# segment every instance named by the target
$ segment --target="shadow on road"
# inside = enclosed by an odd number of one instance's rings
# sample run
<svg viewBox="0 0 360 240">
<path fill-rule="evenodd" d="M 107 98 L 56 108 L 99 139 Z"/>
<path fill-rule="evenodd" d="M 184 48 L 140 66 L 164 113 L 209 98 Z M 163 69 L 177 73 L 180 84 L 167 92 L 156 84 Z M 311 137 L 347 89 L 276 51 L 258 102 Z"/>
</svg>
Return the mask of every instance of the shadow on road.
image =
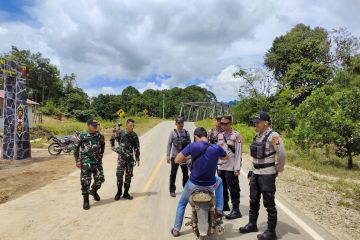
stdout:
<svg viewBox="0 0 360 240">
<path fill-rule="evenodd" d="M 148 196 L 156 195 L 159 193 L 157 192 L 143 192 L 139 193 L 129 193 L 135 198 L 136 198 Z"/>
<path fill-rule="evenodd" d="M 96 202 L 90 205 L 95 207 L 97 206 L 100 206 L 112 203 L 117 201 L 114 200 L 114 197 L 106 199 Z M 135 198 L 140 198 L 148 196 L 156 195 L 159 193 L 157 192 L 142 192 L 140 193 L 131 193 L 131 195 Z M 120 201 L 128 201 L 128 200 L 121 198 Z M 114 195 L 115 197 L 115 192 Z"/>
<path fill-rule="evenodd" d="M 279 240 L 280 239 L 281 239 L 289 233 L 290 233 L 298 235 L 300 234 L 299 230 L 286 223 L 282 222 L 283 221 L 278 221 L 276 231 Z M 260 233 L 267 229 L 267 224 L 268 223 L 264 222 L 258 225 L 259 231 Z"/>
</svg>

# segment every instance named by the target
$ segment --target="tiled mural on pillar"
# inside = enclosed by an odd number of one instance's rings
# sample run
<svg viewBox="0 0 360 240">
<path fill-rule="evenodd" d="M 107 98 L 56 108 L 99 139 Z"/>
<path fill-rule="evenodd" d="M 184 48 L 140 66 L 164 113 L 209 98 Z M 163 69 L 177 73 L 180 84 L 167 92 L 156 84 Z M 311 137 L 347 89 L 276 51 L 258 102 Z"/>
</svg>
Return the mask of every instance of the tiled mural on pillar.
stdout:
<svg viewBox="0 0 360 240">
<path fill-rule="evenodd" d="M 25 74 L 25 69 L 20 67 L 13 61 L 4 59 L 0 59 L 0 73 L 4 78 L 4 88 L 5 92 L 4 101 L 4 125 L 3 148 L 3 159 L 18 159 L 16 160 L 25 159 L 31 157 L 31 151 L 29 130 L 28 117 L 27 110 L 28 112 L 28 107 L 26 103 L 27 96 L 26 91 L 26 81 L 23 77 Z"/>
</svg>

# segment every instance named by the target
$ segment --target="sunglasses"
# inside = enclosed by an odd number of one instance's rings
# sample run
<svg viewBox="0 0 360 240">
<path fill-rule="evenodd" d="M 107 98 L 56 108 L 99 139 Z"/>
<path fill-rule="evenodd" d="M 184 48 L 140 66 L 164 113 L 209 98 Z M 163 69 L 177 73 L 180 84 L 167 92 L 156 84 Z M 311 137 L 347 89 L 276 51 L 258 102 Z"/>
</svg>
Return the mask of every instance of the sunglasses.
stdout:
<svg viewBox="0 0 360 240">
<path fill-rule="evenodd" d="M 219 123 L 222 125 L 229 125 L 231 123 Z"/>
</svg>

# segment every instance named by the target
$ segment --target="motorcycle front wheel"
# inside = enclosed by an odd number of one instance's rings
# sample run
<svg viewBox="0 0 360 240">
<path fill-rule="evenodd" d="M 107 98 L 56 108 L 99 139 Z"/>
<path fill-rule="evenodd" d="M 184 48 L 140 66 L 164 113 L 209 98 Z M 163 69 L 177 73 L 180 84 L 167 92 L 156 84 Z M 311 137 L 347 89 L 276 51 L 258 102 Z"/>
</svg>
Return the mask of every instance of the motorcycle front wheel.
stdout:
<svg viewBox="0 0 360 240">
<path fill-rule="evenodd" d="M 52 155 L 58 155 L 60 154 L 62 150 L 60 144 L 56 143 L 53 143 L 49 145 L 48 150 L 49 154 Z"/>
</svg>

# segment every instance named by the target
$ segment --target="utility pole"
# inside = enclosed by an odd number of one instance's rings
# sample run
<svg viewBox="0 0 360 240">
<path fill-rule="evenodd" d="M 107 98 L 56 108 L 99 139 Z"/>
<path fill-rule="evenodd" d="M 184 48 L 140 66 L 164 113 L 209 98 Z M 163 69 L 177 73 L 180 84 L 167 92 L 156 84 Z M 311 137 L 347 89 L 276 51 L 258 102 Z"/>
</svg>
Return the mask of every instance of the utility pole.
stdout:
<svg viewBox="0 0 360 240">
<path fill-rule="evenodd" d="M 163 120 L 165 117 L 165 94 L 163 94 Z"/>
</svg>

